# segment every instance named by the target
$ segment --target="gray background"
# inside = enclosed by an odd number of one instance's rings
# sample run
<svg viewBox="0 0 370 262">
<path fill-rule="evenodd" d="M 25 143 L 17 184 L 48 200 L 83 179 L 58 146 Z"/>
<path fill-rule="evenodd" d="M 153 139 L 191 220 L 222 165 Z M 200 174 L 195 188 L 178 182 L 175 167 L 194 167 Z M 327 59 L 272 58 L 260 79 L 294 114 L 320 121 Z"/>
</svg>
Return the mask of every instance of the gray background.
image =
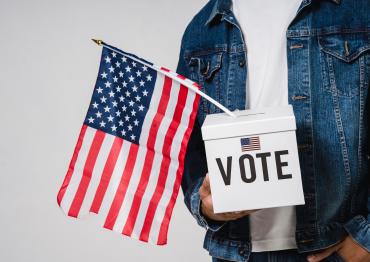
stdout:
<svg viewBox="0 0 370 262">
<path fill-rule="evenodd" d="M 204 230 L 198 226 L 185 207 L 182 192 L 178 198 L 170 226 L 167 246 L 159 247 L 143 243 L 95 226 L 90 220 L 84 221 L 66 217 L 56 203 L 57 192 L 64 178 L 88 105 L 96 79 L 101 49 L 89 39 L 95 37 L 168 68 L 176 69 L 181 37 L 187 24 L 200 8 L 205 4 L 207 0 L 158 0 L 84 1 L 0 0 L 0 127 L 0 204 L 0 261 L 90 261 L 210 261 L 207 252 L 202 249 Z"/>
</svg>

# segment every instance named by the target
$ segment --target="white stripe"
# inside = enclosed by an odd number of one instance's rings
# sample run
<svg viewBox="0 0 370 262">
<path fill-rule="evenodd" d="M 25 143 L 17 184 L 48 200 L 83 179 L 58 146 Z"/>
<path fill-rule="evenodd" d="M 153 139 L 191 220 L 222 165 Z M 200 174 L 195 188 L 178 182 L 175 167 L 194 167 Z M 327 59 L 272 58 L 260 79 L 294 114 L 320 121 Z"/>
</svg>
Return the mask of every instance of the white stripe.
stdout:
<svg viewBox="0 0 370 262">
<path fill-rule="evenodd" d="M 91 179 L 88 188 L 78 216 L 80 218 L 84 216 L 89 213 L 90 208 L 96 193 L 97 188 L 101 179 L 105 164 L 106 164 L 109 154 L 115 138 L 115 136 L 109 134 L 105 134 L 104 138 L 95 163 L 94 168 L 91 175 Z"/>
<path fill-rule="evenodd" d="M 140 235 L 147 211 L 149 203 L 153 196 L 155 191 L 158 179 L 160 173 L 161 163 L 163 159 L 163 148 L 165 137 L 167 133 L 169 127 L 172 121 L 176 106 L 179 95 L 180 85 L 177 81 L 173 81 L 170 93 L 170 97 L 168 103 L 166 111 L 161 123 L 156 137 L 155 150 L 156 153 L 153 160 L 153 166 L 150 175 L 147 187 L 146 187 L 139 210 L 132 236 L 138 238 Z"/>
<path fill-rule="evenodd" d="M 166 182 L 164 191 L 162 196 L 160 200 L 154 217 L 152 227 L 150 232 L 148 241 L 153 243 L 157 243 L 160 227 L 163 220 L 166 209 L 170 201 L 171 196 L 173 191 L 173 187 L 176 180 L 176 172 L 178 168 L 179 164 L 178 158 L 181 147 L 181 143 L 188 126 L 190 119 L 190 115 L 192 111 L 194 101 L 196 94 L 190 90 L 189 91 L 187 97 L 186 103 L 180 124 L 174 137 L 172 146 L 171 151 L 171 162 L 169 167 L 168 176 Z"/>
<path fill-rule="evenodd" d="M 137 156 L 134 167 L 131 179 L 127 189 L 126 195 L 119 213 L 115 224 L 113 230 L 118 232 L 122 232 L 127 219 L 138 184 L 141 176 L 147 150 L 146 146 L 148 139 L 149 131 L 154 117 L 158 107 L 161 95 L 163 91 L 164 75 L 158 73 L 149 108 L 144 120 L 139 141 L 140 146 L 138 150 Z"/>
<path fill-rule="evenodd" d="M 123 173 L 125 165 L 127 161 L 128 156 L 131 144 L 131 143 L 127 141 L 123 141 L 123 143 L 114 169 L 108 186 L 103 199 L 100 209 L 98 213 L 99 219 L 99 223 L 104 226 L 105 221 L 111 205 L 113 201 L 118 187 L 120 183 L 121 177 Z"/>
<path fill-rule="evenodd" d="M 80 150 L 75 164 L 72 176 L 63 198 L 60 206 L 67 215 L 72 203 L 78 188 L 82 177 L 83 171 L 88 154 L 95 134 L 97 130 L 87 127 L 84 136 Z"/>
</svg>

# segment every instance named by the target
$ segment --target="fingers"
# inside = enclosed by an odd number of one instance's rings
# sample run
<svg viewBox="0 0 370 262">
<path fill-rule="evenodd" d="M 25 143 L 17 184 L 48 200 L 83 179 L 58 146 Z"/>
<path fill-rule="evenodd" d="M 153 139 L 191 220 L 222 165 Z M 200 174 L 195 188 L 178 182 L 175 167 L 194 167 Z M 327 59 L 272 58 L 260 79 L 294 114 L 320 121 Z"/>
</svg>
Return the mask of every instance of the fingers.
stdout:
<svg viewBox="0 0 370 262">
<path fill-rule="evenodd" d="M 335 252 L 340 248 L 340 244 L 337 244 L 322 251 L 318 253 L 311 255 L 310 254 L 307 258 L 307 261 L 312 262 L 317 262 L 321 261 L 331 255 Z"/>
</svg>

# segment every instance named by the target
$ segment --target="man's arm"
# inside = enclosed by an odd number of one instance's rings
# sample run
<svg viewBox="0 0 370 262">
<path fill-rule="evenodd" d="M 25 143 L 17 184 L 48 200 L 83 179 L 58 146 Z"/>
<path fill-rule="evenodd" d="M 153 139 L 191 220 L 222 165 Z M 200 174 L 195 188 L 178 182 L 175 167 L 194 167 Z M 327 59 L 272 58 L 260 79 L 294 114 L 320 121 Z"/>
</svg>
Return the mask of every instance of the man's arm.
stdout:
<svg viewBox="0 0 370 262">
<path fill-rule="evenodd" d="M 198 120 L 196 118 L 192 133 L 189 140 L 185 157 L 184 170 L 181 186 L 184 194 L 184 200 L 187 207 L 200 226 L 215 231 L 221 228 L 226 223 L 224 222 L 211 220 L 204 216 L 201 211 L 201 202 L 199 190 L 208 171 L 204 144 L 201 133 L 201 128 Z M 184 51 L 183 42 L 182 40 L 178 63 L 176 72 L 190 79 L 190 74 L 184 58 Z"/>
</svg>

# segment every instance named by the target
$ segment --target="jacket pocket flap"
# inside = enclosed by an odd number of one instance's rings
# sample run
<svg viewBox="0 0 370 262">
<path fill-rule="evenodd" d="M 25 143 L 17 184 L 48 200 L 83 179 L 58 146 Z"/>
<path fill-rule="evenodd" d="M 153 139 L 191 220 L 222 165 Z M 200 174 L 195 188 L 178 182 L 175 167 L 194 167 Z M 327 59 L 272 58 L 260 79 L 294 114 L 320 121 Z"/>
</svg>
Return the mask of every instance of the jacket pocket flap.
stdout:
<svg viewBox="0 0 370 262">
<path fill-rule="evenodd" d="M 327 35 L 319 36 L 318 39 L 321 50 L 342 60 L 346 62 L 351 62 L 360 56 L 361 54 L 370 50 L 370 33 L 359 33 L 348 33 Z"/>
<path fill-rule="evenodd" d="M 204 77 L 206 79 L 207 79 L 211 78 L 214 72 L 218 70 L 221 66 L 222 56 L 222 52 L 216 52 L 218 53 L 214 53 L 203 55 L 201 55 L 191 56 L 189 60 L 189 66 L 192 67 L 197 67 L 198 73 Z"/>
</svg>

